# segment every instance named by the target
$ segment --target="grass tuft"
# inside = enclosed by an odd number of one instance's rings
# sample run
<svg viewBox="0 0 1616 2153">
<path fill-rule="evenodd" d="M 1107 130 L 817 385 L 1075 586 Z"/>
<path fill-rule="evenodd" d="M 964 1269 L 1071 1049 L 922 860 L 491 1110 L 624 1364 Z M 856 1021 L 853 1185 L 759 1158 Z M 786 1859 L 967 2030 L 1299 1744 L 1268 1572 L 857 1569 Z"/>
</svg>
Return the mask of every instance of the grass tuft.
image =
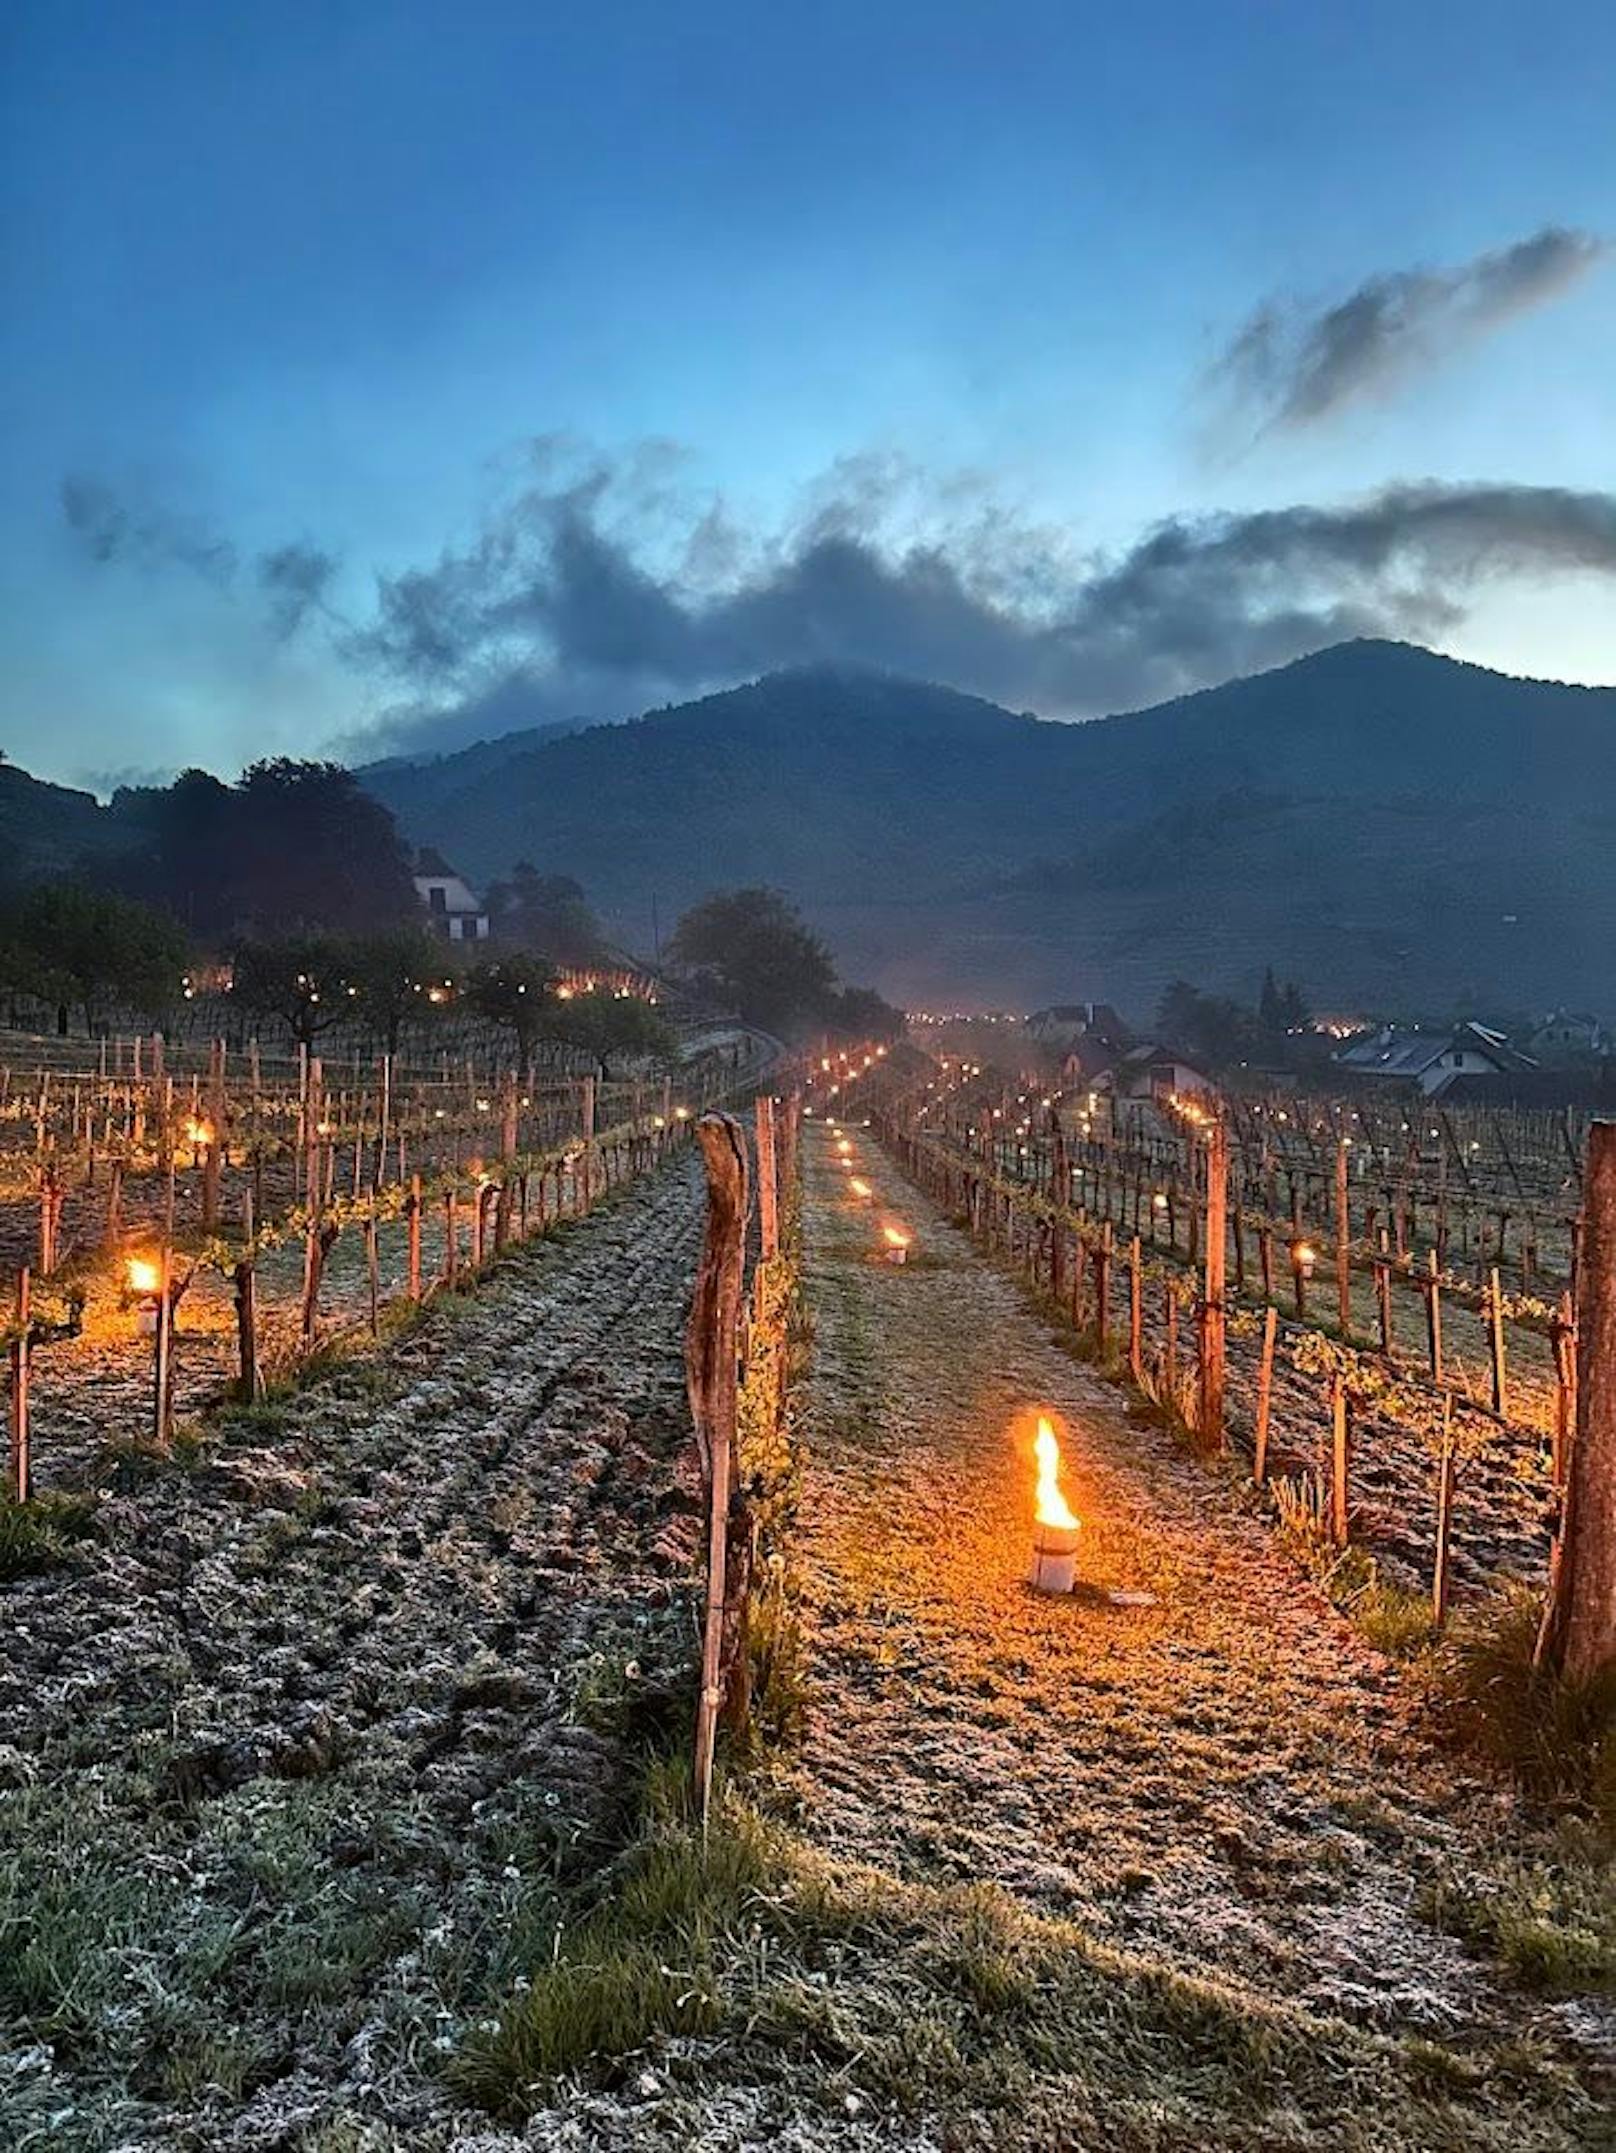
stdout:
<svg viewBox="0 0 1616 2153">
<path fill-rule="evenodd" d="M 1521 1588 L 1509 1593 L 1456 1638 L 1443 1675 L 1443 1690 L 1465 1736 L 1509 1771 L 1532 1799 L 1589 1813 L 1608 1837 L 1616 1837 L 1616 1667 L 1585 1681 L 1571 1681 L 1534 1663 L 1540 1615 L 1537 1595 Z"/>
<path fill-rule="evenodd" d="M 23 1503 L 0 1498 L 0 1583 L 50 1568 L 66 1558 L 73 1543 L 87 1537 L 93 1529 L 96 1503 L 92 1495 L 44 1494 Z"/>
</svg>

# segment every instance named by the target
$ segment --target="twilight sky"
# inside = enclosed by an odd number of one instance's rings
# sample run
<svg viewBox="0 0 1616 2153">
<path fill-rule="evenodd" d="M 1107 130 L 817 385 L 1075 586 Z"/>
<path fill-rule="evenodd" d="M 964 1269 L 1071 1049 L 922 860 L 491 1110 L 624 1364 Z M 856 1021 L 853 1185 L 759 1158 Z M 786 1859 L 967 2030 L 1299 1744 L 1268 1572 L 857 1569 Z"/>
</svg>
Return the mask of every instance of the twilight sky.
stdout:
<svg viewBox="0 0 1616 2153">
<path fill-rule="evenodd" d="M 538 0 L 9 0 L 0 43 L 0 746 L 39 773 L 88 784 L 279 753 L 440 746 L 555 717 L 622 714 L 783 664 L 839 656 L 925 674 L 1061 717 L 1138 705 L 1359 632 L 1399 633 L 1516 672 L 1616 681 L 1616 11 L 1603 0 L 1167 0 L 1132 10 L 1074 0 L 749 0 L 563 7 Z"/>
</svg>

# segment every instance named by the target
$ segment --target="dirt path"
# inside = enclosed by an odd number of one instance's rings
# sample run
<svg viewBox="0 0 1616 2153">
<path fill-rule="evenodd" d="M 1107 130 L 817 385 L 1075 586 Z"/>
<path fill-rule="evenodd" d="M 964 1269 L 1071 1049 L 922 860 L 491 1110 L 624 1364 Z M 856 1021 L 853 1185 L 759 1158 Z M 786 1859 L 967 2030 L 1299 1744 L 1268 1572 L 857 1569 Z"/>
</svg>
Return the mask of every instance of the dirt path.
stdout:
<svg viewBox="0 0 1616 2153">
<path fill-rule="evenodd" d="M 1524 2022 L 1533 2013 L 1418 1915 L 1421 1884 L 1441 1862 L 1503 1824 L 1499 1797 L 1432 1753 L 1413 1727 L 1407 1689 L 1273 1546 L 1271 1530 L 1162 1432 L 1125 1420 L 1118 1400 L 856 1129 L 858 1172 L 876 1188 L 871 1204 L 850 1199 L 822 1128 L 809 1138 L 808 1285 L 817 1325 L 801 1534 L 819 1697 L 805 1761 L 816 1838 L 911 1879 L 982 1878 L 1158 1961 L 1358 2023 L 1445 2036 Z M 1008 1431 L 1031 1401 L 1056 1408 L 1070 1430 L 1063 1484 L 1083 1523 L 1080 1597 L 1050 1600 L 1027 1590 L 1032 1462 Z M 881 1217 L 905 1220 L 917 1236 L 905 1268 L 875 1259 Z M 1113 1590 L 1149 1593 L 1151 1606 L 1112 1605 Z"/>
<path fill-rule="evenodd" d="M 689 1655 L 687 1582 L 695 1539 L 680 1342 L 700 1215 L 697 1165 L 688 1157 L 511 1266 L 396 1350 L 381 1381 L 361 1370 L 294 1403 L 281 1427 L 244 1435 L 101 1505 L 96 1536 L 63 1568 L 19 1581 L 4 1591 L 7 1652 L 0 1666 L 0 1817 L 26 1909 L 36 1891 L 54 1936 L 49 1964 L 21 1955 L 0 1978 L 0 2019 L 22 2013 L 44 2036 L 0 2073 L 0 2136 L 7 2144 L 286 2147 L 346 2116 L 403 2131 L 440 2129 L 453 2106 L 428 2069 L 439 2030 L 470 2008 L 506 1953 L 540 1948 L 522 1926 L 621 1794 L 621 1721 L 654 1701 L 656 1671 Z"/>
</svg>

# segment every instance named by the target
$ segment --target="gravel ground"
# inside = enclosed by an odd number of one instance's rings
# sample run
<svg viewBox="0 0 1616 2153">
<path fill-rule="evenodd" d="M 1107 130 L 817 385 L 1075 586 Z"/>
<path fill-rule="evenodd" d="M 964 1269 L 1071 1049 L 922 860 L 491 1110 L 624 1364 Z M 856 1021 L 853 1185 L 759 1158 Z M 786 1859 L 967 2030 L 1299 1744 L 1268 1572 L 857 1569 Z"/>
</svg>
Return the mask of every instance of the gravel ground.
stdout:
<svg viewBox="0 0 1616 2153">
<path fill-rule="evenodd" d="M 872 1203 L 849 1199 L 822 1128 L 809 1135 L 808 1285 L 817 1318 L 801 1565 L 810 1607 L 818 1700 L 804 1764 L 815 1836 L 835 1851 L 917 1879 L 980 1878 L 1160 1962 L 1359 2024 L 1443 2036 L 1518 2031 L 1535 2013 L 1415 1911 L 1424 1879 L 1509 1830 L 1506 1798 L 1430 1747 L 1405 1684 L 1277 1550 L 1270 1527 L 1160 1430 L 1125 1419 L 1117 1394 L 1079 1364 L 1013 1281 L 987 1264 L 856 1128 L 858 1171 L 876 1187 Z M 1025 1409 L 1034 1402 L 1057 1412 L 1066 1431 L 1064 1486 L 1083 1522 L 1079 1593 L 1055 1600 L 1027 1589 L 1033 1471 Z M 916 1232 L 905 1267 L 877 1260 L 879 1221 L 896 1216 Z M 1149 1594 L 1150 1605 L 1115 1605 L 1113 1592 Z"/>
</svg>

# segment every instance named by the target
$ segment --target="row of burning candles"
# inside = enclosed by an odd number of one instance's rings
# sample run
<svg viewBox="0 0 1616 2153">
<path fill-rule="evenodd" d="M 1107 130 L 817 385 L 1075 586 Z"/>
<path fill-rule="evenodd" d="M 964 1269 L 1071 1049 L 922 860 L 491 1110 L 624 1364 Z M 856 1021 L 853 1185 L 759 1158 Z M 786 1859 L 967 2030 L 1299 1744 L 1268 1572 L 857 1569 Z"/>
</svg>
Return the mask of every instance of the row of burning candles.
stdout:
<svg viewBox="0 0 1616 2153">
<path fill-rule="evenodd" d="M 834 1141 L 834 1155 L 837 1165 L 847 1177 L 846 1186 L 851 1197 L 859 1203 L 873 1202 L 874 1190 L 868 1180 L 854 1172 L 857 1161 L 852 1139 L 833 1121 L 827 1125 Z M 914 1236 L 907 1228 L 890 1219 L 882 1223 L 883 1251 L 886 1261 L 900 1265 L 905 1263 Z"/>
<path fill-rule="evenodd" d="M 1070 1594 L 1074 1588 L 1081 1526 L 1060 1486 L 1060 1447 L 1050 1415 L 1041 1413 L 1036 1416 L 1033 1450 L 1036 1472 L 1032 1550 L 1028 1579 L 1035 1590 L 1051 1594 Z M 848 1194 L 859 1203 L 873 1200 L 874 1191 L 870 1182 L 853 1171 L 857 1161 L 853 1140 L 833 1121 L 829 1125 L 838 1167 L 846 1174 Z M 888 1261 L 903 1264 L 913 1237 L 907 1229 L 889 1220 L 882 1227 Z"/>
</svg>

